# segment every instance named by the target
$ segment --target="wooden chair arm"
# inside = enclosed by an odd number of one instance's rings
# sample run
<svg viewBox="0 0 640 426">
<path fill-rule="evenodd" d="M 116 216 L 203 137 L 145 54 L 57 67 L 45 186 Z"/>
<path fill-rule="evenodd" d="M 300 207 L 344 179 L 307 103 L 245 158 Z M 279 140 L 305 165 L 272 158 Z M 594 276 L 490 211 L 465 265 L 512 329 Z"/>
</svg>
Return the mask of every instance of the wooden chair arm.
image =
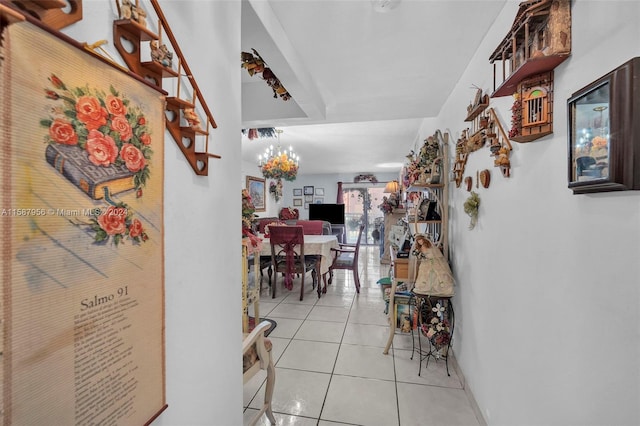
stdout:
<svg viewBox="0 0 640 426">
<path fill-rule="evenodd" d="M 335 248 L 331 248 L 330 250 L 335 252 L 338 253 L 353 253 L 356 251 L 353 249 Z"/>
<path fill-rule="evenodd" d="M 267 321 L 263 321 L 255 327 L 243 340 L 242 349 L 243 354 L 247 352 L 251 347 L 255 343 L 259 341 L 258 348 L 258 356 L 262 355 L 261 350 L 264 346 L 264 342 L 262 341 L 264 338 L 264 333 L 271 327 L 271 323 Z"/>
<path fill-rule="evenodd" d="M 340 248 L 346 248 L 344 247 L 353 248 L 355 249 L 357 246 L 357 244 L 340 243 L 339 244 Z"/>
</svg>

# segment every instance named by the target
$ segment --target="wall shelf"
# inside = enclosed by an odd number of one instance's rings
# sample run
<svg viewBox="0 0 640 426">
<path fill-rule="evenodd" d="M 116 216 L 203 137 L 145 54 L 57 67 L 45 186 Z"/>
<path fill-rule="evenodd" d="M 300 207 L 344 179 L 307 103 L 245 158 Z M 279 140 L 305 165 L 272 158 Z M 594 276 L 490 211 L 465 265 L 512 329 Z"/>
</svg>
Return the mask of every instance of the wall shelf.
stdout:
<svg viewBox="0 0 640 426">
<path fill-rule="evenodd" d="M 37 19 L 47 26 L 53 29 L 58 30 L 65 28 L 72 24 L 82 20 L 83 16 L 82 0 L 15 0 L 10 2 L 23 13 L 27 13 L 31 16 Z"/>
<path fill-rule="evenodd" d="M 166 127 L 195 173 L 201 176 L 207 176 L 209 159 L 213 158 L 220 159 L 219 155 L 209 153 L 209 128 L 217 128 L 216 123 L 209 109 L 181 50 L 157 0 L 150 0 L 158 19 L 158 35 L 141 23 L 133 19 L 121 19 L 115 20 L 113 25 L 114 35 L 114 45 L 131 71 L 161 88 L 165 78 L 177 78 L 177 94 L 166 99 L 167 118 Z M 144 43 L 162 42 L 161 35 L 163 31 L 169 40 L 169 48 L 177 57 L 177 70 L 156 60 L 142 62 L 141 50 Z M 185 109 L 190 109 L 192 118 L 200 116 L 194 111 L 199 110 L 203 111 L 206 118 L 206 126 L 203 130 L 197 125 L 192 125 L 185 114 Z M 183 76 L 187 80 L 193 95 L 192 100 L 188 101 L 180 98 L 180 92 Z M 196 138 L 206 137 L 204 144 L 196 143 Z M 116 0 L 121 18 L 123 14 L 119 0 Z M 134 48 L 126 47 L 123 41 L 130 43 Z M 131 7 L 139 8 L 137 0 Z M 203 150 L 196 149 L 205 145 Z"/>
<path fill-rule="evenodd" d="M 524 79 L 538 74 L 551 71 L 570 56 L 571 50 L 571 0 L 531 0 L 521 2 L 514 22 L 510 30 L 489 58 L 490 63 L 493 64 L 493 81 L 494 91 L 491 97 L 511 96 L 516 92 L 518 84 Z M 496 89 L 498 74 L 498 64 L 500 64 L 502 81 Z"/>
</svg>

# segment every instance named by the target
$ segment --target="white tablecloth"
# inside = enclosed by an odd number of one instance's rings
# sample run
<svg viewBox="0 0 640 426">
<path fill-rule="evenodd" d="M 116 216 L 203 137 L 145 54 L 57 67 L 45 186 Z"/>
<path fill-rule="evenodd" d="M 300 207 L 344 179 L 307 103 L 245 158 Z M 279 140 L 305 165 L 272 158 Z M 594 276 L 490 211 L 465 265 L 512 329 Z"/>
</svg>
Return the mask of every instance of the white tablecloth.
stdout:
<svg viewBox="0 0 640 426">
<path fill-rule="evenodd" d="M 320 270 L 320 275 L 324 274 L 328 271 L 333 259 L 333 253 L 331 252 L 331 248 L 339 248 L 338 242 L 335 235 L 304 235 L 304 251 L 305 255 L 321 255 Z M 271 251 L 270 240 L 267 238 L 263 238 L 263 242 L 260 254 L 262 256 L 271 256 Z"/>
</svg>

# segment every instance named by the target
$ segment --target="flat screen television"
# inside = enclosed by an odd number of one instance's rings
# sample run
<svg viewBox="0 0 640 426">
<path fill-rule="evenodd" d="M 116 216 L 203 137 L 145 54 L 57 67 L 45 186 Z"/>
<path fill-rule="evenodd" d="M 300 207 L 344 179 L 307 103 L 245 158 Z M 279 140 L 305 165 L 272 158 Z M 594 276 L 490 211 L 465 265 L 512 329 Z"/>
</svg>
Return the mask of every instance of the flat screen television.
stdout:
<svg viewBox="0 0 640 426">
<path fill-rule="evenodd" d="M 338 224 L 345 225 L 345 204 L 309 204 L 309 220 L 321 220 L 330 222 L 332 224 Z"/>
</svg>

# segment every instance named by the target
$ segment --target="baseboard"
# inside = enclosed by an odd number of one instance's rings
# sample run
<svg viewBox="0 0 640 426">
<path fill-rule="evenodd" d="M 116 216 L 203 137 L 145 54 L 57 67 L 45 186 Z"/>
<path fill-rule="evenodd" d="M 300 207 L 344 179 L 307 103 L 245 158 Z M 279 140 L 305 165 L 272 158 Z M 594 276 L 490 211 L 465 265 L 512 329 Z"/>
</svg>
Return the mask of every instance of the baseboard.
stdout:
<svg viewBox="0 0 640 426">
<path fill-rule="evenodd" d="M 463 389 L 469 400 L 471 404 L 472 408 L 480 426 L 489 426 L 485 419 L 480 408 L 477 403 L 472 391 L 467 387 L 466 379 L 461 369 L 453 352 L 453 348 L 448 349 L 451 351 L 453 355 L 449 360 L 452 361 L 453 367 L 457 375 L 461 382 Z"/>
</svg>

